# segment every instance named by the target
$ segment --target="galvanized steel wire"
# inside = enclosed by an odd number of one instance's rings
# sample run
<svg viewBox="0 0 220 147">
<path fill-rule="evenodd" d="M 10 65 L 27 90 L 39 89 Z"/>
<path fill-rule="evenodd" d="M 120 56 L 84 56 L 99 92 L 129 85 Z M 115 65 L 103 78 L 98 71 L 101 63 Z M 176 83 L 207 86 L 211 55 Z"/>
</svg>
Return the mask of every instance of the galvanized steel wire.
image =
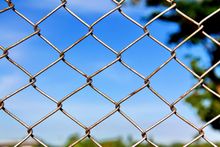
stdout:
<svg viewBox="0 0 220 147">
<path fill-rule="evenodd" d="M 200 32 L 218 46 L 220 46 L 220 42 L 203 30 L 204 26 L 203 24 L 210 18 L 220 12 L 220 8 L 216 10 L 199 22 L 196 21 L 191 18 L 178 9 L 176 2 L 173 0 L 166 0 L 170 5 L 167 9 L 163 11 L 149 21 L 144 25 L 141 24 L 133 19 L 123 11 L 123 4 L 125 0 L 118 1 L 112 0 L 115 5 L 113 9 L 109 11 L 91 24 L 89 24 L 82 19 L 75 13 L 67 7 L 67 0 L 62 0 L 58 6 L 36 23 L 33 22 L 19 11 L 11 0 L 5 0 L 8 6 L 0 11 L 1 14 L 7 11 L 13 11 L 14 13 L 33 27 L 33 33 L 27 36 L 7 47 L 0 46 L 3 53 L 0 56 L 0 60 L 4 58 L 28 76 L 29 80 L 27 84 L 0 99 L 0 110 L 4 112 L 27 129 L 27 133 L 26 137 L 19 141 L 15 146 L 21 146 L 28 138 L 32 138 L 42 145 L 47 146 L 46 144 L 35 135 L 34 128 L 59 111 L 72 120 L 76 124 L 85 130 L 85 135 L 75 142 L 71 142 L 73 146 L 88 138 L 98 146 L 102 145 L 93 137 L 92 132 L 94 128 L 104 121 L 108 121 L 109 118 L 116 113 L 118 113 L 122 116 L 137 129 L 142 137 L 142 139 L 135 143 L 133 146 L 137 146 L 145 141 L 153 146 L 159 146 L 148 138 L 148 133 L 153 129 L 174 115 L 178 117 L 182 121 L 198 132 L 197 136 L 188 142 L 186 142 L 184 146 L 188 146 L 202 138 L 208 143 L 213 146 L 217 146 L 214 142 L 210 141 L 209 137 L 204 130 L 209 125 L 216 120 L 220 118 L 220 114 L 212 119 L 203 126 L 197 126 L 179 114 L 176 105 L 178 103 L 188 96 L 194 89 L 201 85 L 205 89 L 220 99 L 220 95 L 207 86 L 204 81 L 204 77 L 212 70 L 220 64 L 220 61 L 213 65 L 201 75 L 196 74 L 193 70 L 181 61 L 176 55 L 176 51 L 185 43 L 195 35 Z M 86 126 L 62 108 L 64 100 L 65 101 L 78 92 L 89 86 L 96 92 L 115 106 L 113 110 L 90 126 Z M 41 32 L 39 25 L 46 20 L 59 9 L 63 9 L 70 14 L 82 24 L 88 28 L 88 32 L 68 47 L 62 51 L 48 40 Z M 123 107 L 123 103 L 145 88 L 147 88 L 161 100 L 170 109 L 170 113 L 166 116 L 158 121 L 147 129 L 143 129 L 136 121 L 132 119 L 123 111 L 119 108 Z M 171 61 L 174 61 L 183 67 L 188 71 L 196 78 L 198 79 L 198 82 L 194 85 L 185 93 L 175 100 L 174 102 L 170 103 L 153 88 L 150 82 L 152 77 L 163 68 Z M 95 86 L 93 82 L 93 78 L 116 63 L 119 63 L 128 69 L 134 74 L 136 74 L 139 78 L 143 80 L 143 85 L 123 98 L 119 101 L 115 101 Z M 105 18 L 115 12 L 116 10 L 125 18 L 143 30 L 143 34 L 137 38 L 119 52 L 112 48 L 94 33 L 94 26 L 101 22 Z M 43 117 L 34 124 L 30 125 L 23 121 L 4 106 L 4 102 L 11 98 L 13 96 L 29 87 L 32 87 L 43 96 L 56 104 L 54 110 Z M 65 54 L 88 36 L 92 36 L 96 41 L 112 52 L 115 56 L 114 60 L 90 75 L 88 75 L 73 65 L 65 59 Z M 85 78 L 86 82 L 82 85 L 58 101 L 42 90 L 38 87 L 37 82 L 38 76 L 40 75 L 59 62 L 62 62 L 80 74 Z M 37 36 L 49 45 L 57 52 L 57 59 L 35 74 L 33 75 L 27 70 L 10 57 L 10 50 L 34 36 Z M 170 53 L 170 57 L 162 64 L 153 71 L 147 76 L 145 76 L 127 64 L 123 59 L 123 53 L 125 52 L 144 37 L 148 37 L 149 38 L 164 48 L 168 52 Z M 175 10 L 179 15 L 196 26 L 197 30 L 195 31 L 173 48 L 170 48 L 154 37 L 148 29 L 148 26 L 167 12 L 172 10 Z"/>
</svg>

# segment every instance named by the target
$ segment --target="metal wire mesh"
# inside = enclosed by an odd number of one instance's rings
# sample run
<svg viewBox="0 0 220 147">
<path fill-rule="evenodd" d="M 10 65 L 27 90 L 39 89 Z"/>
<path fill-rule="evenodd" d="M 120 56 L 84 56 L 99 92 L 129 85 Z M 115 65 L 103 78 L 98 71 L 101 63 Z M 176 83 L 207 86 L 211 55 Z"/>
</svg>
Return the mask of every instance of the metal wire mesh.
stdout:
<svg viewBox="0 0 220 147">
<path fill-rule="evenodd" d="M 178 113 L 177 103 L 181 101 L 200 85 L 205 89 L 219 98 L 220 98 L 220 95 L 207 86 L 204 81 L 204 77 L 212 70 L 220 64 L 220 61 L 213 65 L 201 75 L 197 75 L 191 68 L 186 65 L 176 56 L 176 52 L 181 46 L 195 35 L 200 32 L 218 46 L 220 46 L 220 42 L 211 36 L 203 30 L 204 26 L 203 24 L 210 18 L 220 12 L 220 8 L 216 10 L 199 22 L 194 20 L 182 12 L 181 10 L 177 9 L 175 1 L 171 0 L 166 0 L 170 5 L 168 8 L 159 14 L 144 25 L 142 25 L 133 19 L 124 12 L 122 6 L 125 0 L 118 1 L 112 0 L 115 5 L 115 7 L 96 20 L 94 23 L 90 24 L 87 23 L 67 7 L 67 0 L 62 0 L 60 4 L 36 23 L 34 23 L 19 11 L 11 0 L 5 0 L 9 7 L 0 10 L 0 14 L 8 11 L 12 11 L 22 19 L 29 23 L 33 28 L 34 32 L 18 41 L 7 47 L 0 46 L 3 53 L 0 55 L 0 59 L 6 59 L 29 77 L 28 83 L 15 91 L 0 99 L 0 110 L 11 117 L 27 129 L 27 136 L 14 146 L 21 146 L 28 138 L 32 138 L 42 145 L 48 146 L 36 136 L 35 137 L 34 128 L 59 111 L 69 118 L 75 123 L 85 130 L 85 135 L 75 142 L 70 146 L 74 146 L 87 138 L 88 138 L 98 146 L 102 145 L 91 135 L 94 128 L 104 121 L 108 121 L 109 118 L 116 113 L 118 113 L 122 116 L 138 130 L 142 136 L 142 139 L 135 143 L 133 146 L 137 146 L 145 141 L 153 146 L 159 146 L 148 138 L 148 133 L 154 128 L 168 119 L 172 116 L 175 115 L 182 121 L 198 132 L 198 135 L 183 146 L 188 146 L 193 143 L 202 138 L 208 143 L 213 146 L 218 146 L 214 144 L 214 142 L 210 141 L 204 129 L 216 120 L 220 118 L 220 114 L 212 119 L 203 126 L 196 126 L 191 121 L 186 119 Z M 113 110 L 90 126 L 86 126 L 63 109 L 62 104 L 72 96 L 88 86 L 115 106 Z M 39 25 L 46 20 L 59 9 L 63 9 L 74 17 L 82 24 L 88 28 L 88 32 L 71 45 L 62 51 L 60 50 L 47 39 L 41 32 Z M 123 107 L 123 103 L 145 88 L 147 88 L 170 108 L 170 114 L 159 120 L 147 129 L 142 129 L 136 121 L 132 119 L 124 112 L 119 108 Z M 175 100 L 174 102 L 170 103 L 155 90 L 150 84 L 151 78 L 171 61 L 174 61 L 183 67 L 188 71 L 196 78 L 198 79 L 198 82 L 194 85 L 185 93 Z M 115 101 L 110 97 L 105 94 L 96 87 L 93 82 L 93 78 L 116 63 L 119 63 L 128 69 L 134 74 L 138 75 L 143 81 L 143 85 L 123 98 L 119 101 Z M 46 98 L 49 99 L 58 106 L 52 111 L 32 125 L 29 125 L 7 109 L 4 105 L 4 102 L 29 87 L 33 87 L 38 92 Z M 54 98 L 50 96 L 38 87 L 36 83 L 38 76 L 60 62 L 64 63 L 83 76 L 86 80 L 85 84 L 76 89 L 58 101 Z M 94 33 L 94 26 L 101 22 L 105 18 L 109 16 L 116 11 L 117 11 L 125 18 L 143 30 L 143 34 L 137 38 L 132 42 L 120 51 L 118 52 L 103 41 Z M 65 59 L 65 54 L 83 40 L 89 36 L 92 36 L 96 41 L 116 55 L 114 60 L 90 75 L 87 74 L 77 68 Z M 144 37 L 146 36 L 164 48 L 168 52 L 170 53 L 170 57 L 162 64 L 154 70 L 151 74 L 146 77 L 124 62 L 122 58 L 124 52 L 126 51 Z M 56 51 L 58 56 L 56 60 L 35 74 L 33 75 L 27 70 L 10 57 L 10 51 L 16 46 L 29 39 L 34 36 L 37 36 L 49 45 Z M 173 48 L 168 47 L 153 36 L 152 36 L 150 31 L 148 30 L 148 26 L 160 17 L 171 10 L 175 10 L 181 17 L 197 26 L 197 30 L 192 33 L 181 42 Z"/>
</svg>

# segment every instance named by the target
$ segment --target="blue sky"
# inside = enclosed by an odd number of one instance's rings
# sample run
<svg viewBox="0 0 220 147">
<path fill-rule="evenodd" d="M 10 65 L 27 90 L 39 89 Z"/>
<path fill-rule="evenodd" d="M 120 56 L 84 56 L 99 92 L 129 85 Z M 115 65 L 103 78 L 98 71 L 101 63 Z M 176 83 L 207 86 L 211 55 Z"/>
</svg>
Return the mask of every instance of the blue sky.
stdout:
<svg viewBox="0 0 220 147">
<path fill-rule="evenodd" d="M 41 33 L 49 40 L 61 50 L 63 50 L 82 36 L 87 33 L 88 29 L 64 10 L 61 7 L 56 13 L 40 24 Z M 114 109 L 114 105 L 87 87 L 64 102 L 64 109 L 86 125 L 90 125 L 109 112 Z M 117 51 L 119 51 L 144 33 L 142 30 L 127 20 L 117 12 L 103 20 L 94 27 L 94 33 L 107 44 Z M 147 128 L 166 115 L 170 112 L 169 108 L 160 100 L 148 90 L 145 89 L 133 97 L 122 105 L 122 110 L 144 128 Z M 118 63 L 93 78 L 94 85 L 112 98 L 117 101 L 143 85 L 143 81 Z M 88 37 L 68 52 L 64 58 L 87 74 L 91 74 L 108 63 L 115 59 L 115 55 L 92 38 Z M 35 36 L 12 49 L 9 53 L 10 57 L 24 67 L 33 74 L 37 73 L 41 69 L 58 58 L 59 56 L 53 49 L 37 36 Z M 34 123 L 49 112 L 56 108 L 55 104 L 44 97 L 30 87 L 9 99 L 5 103 L 5 107 L 15 114 L 29 125 Z M 170 102 L 172 102 L 192 86 L 196 82 L 188 72 L 174 61 L 171 61 L 168 65 L 151 78 L 151 86 L 156 90 Z M 70 92 L 84 84 L 86 80 L 79 74 L 61 62 L 38 77 L 36 85 L 53 97 L 59 100 Z M 145 37 L 123 54 L 123 60 L 132 67 L 144 75 L 147 76 L 156 68 L 170 57 L 169 52 L 148 38 Z M 84 130 L 72 122 L 66 117 L 59 112 L 34 129 L 34 133 L 38 138 L 43 138 L 45 142 L 52 143 L 59 145 L 63 144 L 70 135 L 76 133 L 83 134 Z M 176 141 L 189 141 L 197 132 L 174 116 L 153 130 L 150 135 L 155 141 L 163 143 L 170 143 Z M 8 11 L 0 15 L 0 20 L 5 23 L 0 23 L 0 45 L 6 47 L 25 36 L 32 33 L 33 29 L 29 24 L 16 15 L 12 11 Z M 141 139 L 140 133 L 121 116 L 117 114 L 105 121 L 91 132 L 96 139 L 109 139 L 121 136 L 126 138 L 128 135 L 132 135 L 135 139 Z M 89 24 L 91 24 L 97 19 L 116 6 L 110 1 L 94 0 L 90 1 L 82 0 L 69 1 L 67 6 Z M 0 98 L 17 89 L 28 82 L 28 77 L 5 59 L 0 59 Z M 36 22 L 48 13 L 60 3 L 59 1 L 46 0 L 42 3 L 36 0 L 24 2 L 20 1 L 15 1 L 16 9 L 27 16 L 31 21 Z M 1 123 L 0 128 L 0 142 L 21 139 L 26 135 L 27 130 L 1 111 L 0 112 Z M 152 24 L 148 28 L 153 36 L 169 46 L 173 46 L 166 43 L 170 33 L 179 28 L 173 24 L 169 25 L 164 22 L 157 21 Z M 150 13 L 152 9 L 141 5 L 134 7 L 127 6 L 123 10 L 131 17 L 144 25 L 140 18 Z M 178 112 L 198 126 L 203 124 L 196 115 L 196 112 L 188 105 L 183 102 L 177 104 Z M 199 46 L 193 47 L 184 46 L 178 49 L 177 55 L 184 63 L 188 64 L 188 62 L 183 55 L 189 52 L 203 57 L 204 61 L 208 61 L 204 52 L 201 51 Z M 219 133 L 208 127 L 206 130 L 210 139 L 215 141 Z M 4 4 L 0 2 L 0 8 L 4 8 Z M 171 128 L 174 132 L 169 132 Z"/>
</svg>

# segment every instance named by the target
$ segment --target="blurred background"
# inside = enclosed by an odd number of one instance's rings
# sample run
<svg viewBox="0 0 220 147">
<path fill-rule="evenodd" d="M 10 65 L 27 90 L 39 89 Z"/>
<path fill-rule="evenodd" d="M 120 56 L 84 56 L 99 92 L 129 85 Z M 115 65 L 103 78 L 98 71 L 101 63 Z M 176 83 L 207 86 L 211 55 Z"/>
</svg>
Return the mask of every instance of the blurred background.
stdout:
<svg viewBox="0 0 220 147">
<path fill-rule="evenodd" d="M 88 28 L 61 8 L 38 26 L 42 33 L 47 39 L 62 51 L 88 32 Z M 199 81 L 194 76 L 175 61 L 171 61 L 151 78 L 151 86 L 168 101 L 172 103 Z M 64 102 L 63 107 L 66 111 L 79 120 L 88 127 L 114 109 L 114 105 L 88 87 L 87 87 Z M 117 11 L 116 11 L 94 26 L 94 33 L 108 45 L 118 52 L 143 34 L 143 30 L 128 20 Z M 145 130 L 170 113 L 169 107 L 149 90 L 145 89 L 121 105 L 121 109 Z M 199 33 L 177 49 L 177 57 L 198 74 L 202 75 L 207 69 L 219 61 L 220 57 L 220 47 L 203 35 Z M 220 114 L 220 98 L 201 87 L 199 87 L 176 105 L 178 113 L 199 127 Z M 93 78 L 94 85 L 117 102 L 143 85 L 143 80 L 118 63 L 116 63 Z M 5 107 L 29 125 L 33 124 L 41 118 L 56 108 L 56 104 L 48 100 L 31 87 L 29 87 L 5 101 Z M 39 76 L 36 85 L 58 101 L 85 83 L 85 78 L 64 63 L 60 62 Z M 36 73 L 59 57 L 57 53 L 50 46 L 37 36 L 34 36 L 13 48 L 9 52 L 9 56 L 32 74 Z M 65 55 L 65 59 L 85 73 L 90 75 L 115 59 L 115 55 L 90 36 L 78 44 Z M 58 112 L 34 128 L 34 134 L 50 146 L 67 146 L 85 134 L 84 130 L 60 112 Z M 170 57 L 170 53 L 164 48 L 146 36 L 125 52 L 122 57 L 126 63 L 146 77 Z M 129 146 L 142 138 L 141 133 L 123 117 L 116 113 L 93 129 L 91 133 L 103 146 Z M 177 13 L 172 9 L 148 26 L 151 35 L 169 47 L 173 48 L 198 28 Z M 149 132 L 148 137 L 160 146 L 181 146 L 195 137 L 199 132 L 175 116 L 173 116 Z M 0 45 L 5 48 L 33 32 L 33 27 L 10 10 L 0 14 Z M 170 6 L 165 0 L 134 0 L 125 2 L 122 8 L 125 13 L 142 25 L 146 24 L 150 19 Z M 67 7 L 87 23 L 91 24 L 116 6 L 111 0 L 75 0 L 67 2 Z M 28 83 L 29 77 L 5 58 L 1 58 L 0 63 L 0 99 Z M 216 10 L 220 7 L 220 0 L 176 0 L 177 8 L 198 22 Z M 59 5 L 61 1 L 47 0 L 40 2 L 36 0 L 29 1 L 19 0 L 14 0 L 15 8 L 35 23 Z M 0 146 L 8 146 L 23 139 L 27 134 L 26 129 L 13 119 L 2 111 L 0 111 Z M 204 30 L 216 40 L 220 40 L 220 12 L 204 23 Z M 220 69 L 218 65 L 205 78 L 205 83 L 218 94 L 220 94 Z M 207 137 L 213 142 L 220 145 L 220 118 L 204 129 Z M 91 141 L 85 140 L 77 146 L 95 146 Z M 210 146 L 202 140 L 195 143 L 194 146 Z M 0 1 L 0 9 L 7 7 L 7 3 Z M 33 144 L 29 146 L 39 146 L 31 140 L 26 141 Z"/>
</svg>

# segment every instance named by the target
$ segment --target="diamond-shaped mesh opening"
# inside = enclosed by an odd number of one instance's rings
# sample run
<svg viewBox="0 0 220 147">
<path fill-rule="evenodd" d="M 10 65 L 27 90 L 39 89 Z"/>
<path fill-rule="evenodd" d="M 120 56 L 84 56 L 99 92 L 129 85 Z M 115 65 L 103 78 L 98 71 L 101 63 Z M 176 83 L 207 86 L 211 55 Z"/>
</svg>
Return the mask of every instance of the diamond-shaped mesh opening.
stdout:
<svg viewBox="0 0 220 147">
<path fill-rule="evenodd" d="M 175 106 L 177 108 L 177 112 L 186 119 L 190 121 L 190 122 L 196 126 L 200 127 L 204 125 L 206 123 L 202 121 L 197 114 L 196 110 L 193 110 L 191 106 L 189 105 L 191 104 L 186 103 L 187 96 L 185 99 L 177 103 Z"/>
<path fill-rule="evenodd" d="M 80 121 L 86 126 L 88 126 L 92 125 L 97 121 L 106 115 L 111 111 L 114 109 L 114 105 L 112 104 L 106 99 L 100 95 L 91 88 L 90 87 L 86 87 L 81 91 L 75 94 L 64 102 L 63 104 L 64 109 L 74 117 Z M 91 103 L 95 101 L 97 102 L 95 103 Z M 87 108 L 91 109 L 89 110 L 89 112 Z"/>
<path fill-rule="evenodd" d="M 214 81 L 216 84 L 216 82 L 220 75 L 218 71 L 219 66 L 218 47 L 216 43 L 206 36 L 203 35 L 205 34 L 198 33 L 198 34 L 191 38 L 191 42 L 188 42 L 188 44 L 182 46 L 177 50 L 178 56 L 178 61 L 180 61 L 183 67 L 187 70 L 193 75 L 191 80 L 199 79 L 200 75 L 203 79 L 205 83 L 210 83 Z M 198 45 L 192 48 L 191 48 L 193 44 L 191 43 L 194 42 L 195 43 L 197 41 Z M 204 39 L 199 39 L 201 37 Z"/>
<path fill-rule="evenodd" d="M 157 39 L 164 44 L 168 46 L 168 47 L 175 48 L 175 46 L 181 43 L 188 37 L 193 33 L 195 33 L 198 29 L 199 31 L 198 26 L 186 18 L 185 18 L 180 14 L 175 11 L 175 9 L 171 9 L 166 13 L 161 16 L 148 25 L 147 26 L 148 29 L 153 37 Z M 183 32 L 180 33 L 182 34 L 175 33 L 179 31 L 181 26 L 183 26 L 183 24 L 179 26 L 177 24 L 173 23 L 173 24 L 162 20 L 166 20 L 169 16 L 172 16 L 177 20 L 181 21 L 182 24 L 183 22 L 185 27 Z M 166 38 L 167 34 L 170 34 L 169 38 Z M 167 39 L 169 43 L 173 43 L 172 44 L 168 44 L 167 41 Z M 159 11 L 160 13 L 164 11 Z"/>
<path fill-rule="evenodd" d="M 5 103 L 5 107 L 7 107 L 9 111 L 10 111 L 23 121 L 27 123 L 28 125 L 32 125 L 33 124 L 39 120 L 47 114 L 55 109 L 56 105 L 51 101 L 45 97 L 35 90 L 34 89 L 33 87 L 29 87 L 24 90 L 6 100 Z"/>
<path fill-rule="evenodd" d="M 202 42 L 198 42 L 198 45 L 193 47 L 192 49 L 192 43 L 185 44 L 187 45 L 180 46 L 176 52 L 179 60 L 183 63 L 190 69 L 192 69 L 191 65 L 192 63 L 192 61 L 197 61 L 197 64 L 201 67 L 208 68 L 210 65 L 210 58 L 208 58 L 209 54 L 208 55 L 207 49 Z M 196 39 L 194 38 L 196 37 L 192 37 L 192 40 Z"/>
<path fill-rule="evenodd" d="M 111 97 L 113 100 L 118 101 L 125 97 L 131 93 L 135 91 L 143 85 L 145 85 L 144 84 L 143 80 L 133 73 L 128 70 L 128 69 L 124 67 L 119 63 L 116 63 L 101 73 L 94 77 L 94 85 L 103 92 Z M 117 90 L 120 89 L 120 91 Z"/>
<path fill-rule="evenodd" d="M 199 81 L 195 82 L 194 82 L 189 79 L 191 75 L 191 74 L 174 60 L 172 60 L 164 67 L 151 78 L 151 84 L 154 89 L 167 100 L 170 102 L 173 102 L 181 96 L 183 95 L 192 87 Z M 169 92 L 174 90 L 175 88 L 175 92 Z M 175 67 L 175 73 L 174 70 L 173 70 Z"/>
<path fill-rule="evenodd" d="M 12 57 L 19 54 L 16 54 L 20 52 L 21 56 L 22 56 L 20 60 L 16 60 L 18 64 L 19 64 L 27 70 L 32 74 L 35 74 L 48 65 L 56 60 L 59 55 L 47 44 L 37 36 L 35 36 L 29 39 L 15 47 L 10 51 L 10 54 Z M 38 58 L 39 59 L 40 57 L 41 61 L 39 62 Z"/>
<path fill-rule="evenodd" d="M 110 140 L 116 140 L 119 138 L 123 141 L 127 143 L 128 143 L 127 140 L 128 137 L 131 137 L 131 139 L 136 141 L 139 137 L 140 139 L 141 134 L 133 125 L 117 112 L 114 114 L 94 128 L 92 131 L 92 135 L 96 137 L 94 138 L 98 138 L 99 141 L 102 142 Z"/>
<path fill-rule="evenodd" d="M 131 118 L 140 126 L 144 129 L 146 129 L 163 117 L 170 113 L 170 110 L 168 106 L 161 100 L 156 96 L 149 90 L 146 88 L 140 92 L 133 96 L 128 100 L 123 103 L 122 102 L 121 108 L 123 112 L 124 112 Z"/>
<path fill-rule="evenodd" d="M 39 76 L 38 75 L 36 85 L 41 88 L 41 89 L 52 97 L 58 100 L 62 99 L 62 98 L 81 86 L 86 82 L 86 79 L 81 75 L 77 72 L 71 69 L 71 68 L 61 61 L 59 62 L 51 68 L 46 71 Z M 62 71 L 61 73 L 58 71 Z"/>
<path fill-rule="evenodd" d="M 108 45 L 118 51 L 122 50 L 124 48 L 143 34 L 144 34 L 144 31 L 140 28 L 127 19 L 122 15 L 118 12 L 114 12 L 104 19 L 96 24 L 94 27 L 95 31 L 94 30 L 94 34 L 102 40 Z M 128 34 L 129 31 L 129 36 Z M 106 27 L 107 25 L 107 29 Z"/>
<path fill-rule="evenodd" d="M 72 49 L 66 53 L 65 59 L 69 61 L 71 64 L 84 72 L 89 75 L 92 74 L 114 60 L 116 56 L 110 51 L 102 45 L 95 40 L 95 39 L 90 36 L 89 36 L 74 47 L 74 49 Z"/>
<path fill-rule="evenodd" d="M 170 57 L 170 53 L 164 48 L 149 38 L 147 37 L 145 37 L 139 41 L 130 48 L 125 52 L 124 52 L 122 56 L 124 61 L 130 66 L 145 76 L 147 76 L 151 74 L 152 72 L 153 71 L 163 63 Z"/>
<path fill-rule="evenodd" d="M 86 27 L 78 20 L 70 14 L 63 8 L 58 9 L 54 14 L 49 17 L 38 26 L 41 28 L 42 28 L 41 31 L 42 35 L 43 35 L 52 43 L 57 46 L 58 49 L 63 50 L 67 48 L 86 34 L 88 30 L 88 28 Z"/>
</svg>

